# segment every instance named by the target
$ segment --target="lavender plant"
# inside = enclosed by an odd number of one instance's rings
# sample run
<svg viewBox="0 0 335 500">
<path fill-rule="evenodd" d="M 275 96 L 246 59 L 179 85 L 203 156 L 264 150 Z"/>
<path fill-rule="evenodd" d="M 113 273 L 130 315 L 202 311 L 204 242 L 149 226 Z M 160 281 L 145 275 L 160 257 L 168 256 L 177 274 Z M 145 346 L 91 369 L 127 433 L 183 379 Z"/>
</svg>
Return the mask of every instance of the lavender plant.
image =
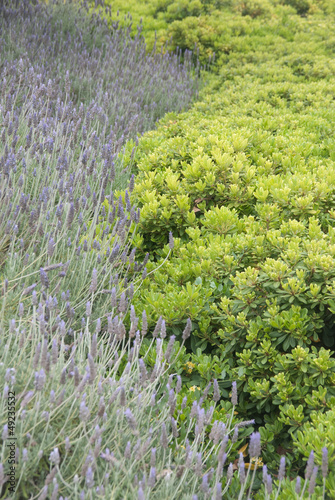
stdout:
<svg viewBox="0 0 335 500">
<path fill-rule="evenodd" d="M 193 69 L 190 51 L 182 64 L 179 53 L 156 53 L 155 47 L 148 55 L 139 25 L 137 37 L 131 38 L 130 33 L 131 27 L 123 28 L 116 22 L 112 22 L 112 28 L 108 27 L 102 11 L 98 14 L 87 15 L 89 8 L 86 2 L 69 0 L 62 2 L 55 0 L 51 2 L 11 1 L 6 0 L 1 5 L 0 43 L 1 47 L 0 58 L 1 76 L 7 80 L 10 74 L 13 93 L 17 92 L 16 100 L 20 103 L 25 93 L 19 75 L 29 73 L 29 87 L 40 87 L 45 100 L 46 95 L 54 101 L 59 100 L 56 112 L 62 102 L 72 103 L 78 106 L 77 115 L 69 117 L 70 108 L 61 120 L 69 118 L 74 135 L 74 142 L 78 139 L 79 146 L 81 132 L 92 141 L 98 140 L 88 134 L 88 129 L 92 129 L 92 123 L 99 117 L 100 129 L 95 131 L 101 145 L 109 144 L 112 154 L 118 153 L 128 139 L 137 140 L 137 136 L 154 127 L 156 121 L 168 111 L 179 111 L 188 107 L 197 95 L 199 66 Z M 110 6 L 105 9 L 110 15 Z M 47 112 L 52 115 L 52 108 Z"/>
<path fill-rule="evenodd" d="M 45 298 L 59 294 L 53 311 L 60 320 L 66 320 L 66 330 L 71 332 L 79 321 L 86 323 L 85 308 L 88 301 L 100 304 L 98 317 L 93 309 L 92 321 L 104 316 L 113 289 L 118 288 L 121 275 L 128 281 L 127 273 L 133 274 L 141 270 L 141 265 L 128 255 L 130 241 L 126 244 L 130 225 L 136 226 L 139 215 L 129 202 L 115 201 L 108 218 L 108 231 L 113 228 L 114 234 L 103 247 L 95 239 L 102 200 L 111 200 L 118 185 L 129 181 L 129 172 L 122 176 L 122 155 L 118 154 L 126 140 L 154 125 L 156 118 L 166 110 L 153 104 L 160 91 L 165 95 L 164 107 L 178 107 L 189 103 L 194 93 L 195 81 L 186 65 L 181 66 L 176 57 L 147 55 L 140 35 L 134 41 L 120 28 L 110 34 L 101 18 L 93 15 L 93 20 L 78 11 L 78 4 L 54 2 L 50 5 L 26 2 L 3 3 L 1 10 L 0 38 L 1 42 L 0 159 L 1 176 L 0 181 L 0 263 L 3 274 L 3 292 L 7 290 L 3 303 L 3 321 L 7 323 L 9 316 L 22 304 L 23 308 L 30 292 L 38 293 L 38 282 Z M 79 104 L 73 74 L 82 82 L 89 81 L 91 90 L 84 103 Z M 85 241 L 80 245 L 80 235 L 85 233 Z M 130 193 L 134 185 L 132 178 L 128 187 Z M 176 85 L 172 91 L 171 79 L 175 79 Z M 128 289 L 126 302 L 132 292 Z M 90 249 L 99 249 L 97 254 Z"/>
<path fill-rule="evenodd" d="M 239 428 L 252 422 L 234 422 L 233 415 L 237 403 L 236 384 L 232 394 L 233 412 L 225 421 L 212 421 L 212 415 L 220 394 L 214 383 L 212 410 L 205 412 L 202 405 L 210 390 L 193 407 L 183 440 L 178 439 L 183 415 L 183 405 L 176 405 L 176 396 L 182 388 L 179 378 L 170 374 L 173 362 L 185 348 L 183 344 L 190 332 L 189 325 L 185 328 L 182 344 L 173 341 L 172 348 L 163 348 L 163 338 L 152 339 L 152 348 L 155 352 L 155 367 L 151 372 L 146 369 L 146 355 L 140 355 L 145 332 L 137 331 L 132 341 L 127 341 L 122 323 L 118 317 L 110 317 L 108 333 L 99 336 L 88 329 L 78 333 L 72 346 L 66 345 L 53 317 L 49 322 L 50 328 L 56 326 L 53 334 L 46 336 L 40 327 L 35 313 L 37 307 L 31 303 L 33 323 L 29 332 L 19 330 L 13 322 L 3 333 L 4 346 L 1 352 L 1 374 L 5 383 L 1 396 L 4 404 L 9 391 L 15 391 L 17 398 L 17 410 L 15 432 L 16 480 L 14 492 L 6 478 L 6 467 L 11 451 L 6 445 L 13 430 L 7 428 L 5 411 L 1 413 L 2 442 L 0 474 L 0 483 L 7 498 L 62 498 L 197 498 L 227 498 L 237 490 L 239 499 L 251 491 L 261 450 L 260 433 L 251 434 L 249 447 L 250 463 L 246 465 L 241 454 L 236 474 L 231 450 L 238 437 Z M 302 494 L 295 498 L 303 498 L 307 484 L 310 494 L 314 492 L 316 473 L 310 458 Z M 270 494 L 271 477 L 266 475 L 266 495 L 262 498 L 273 498 Z M 205 445 L 204 434 L 210 429 L 210 446 Z M 284 476 L 284 464 L 278 474 L 280 486 Z M 135 315 L 132 321 L 139 322 Z"/>
</svg>

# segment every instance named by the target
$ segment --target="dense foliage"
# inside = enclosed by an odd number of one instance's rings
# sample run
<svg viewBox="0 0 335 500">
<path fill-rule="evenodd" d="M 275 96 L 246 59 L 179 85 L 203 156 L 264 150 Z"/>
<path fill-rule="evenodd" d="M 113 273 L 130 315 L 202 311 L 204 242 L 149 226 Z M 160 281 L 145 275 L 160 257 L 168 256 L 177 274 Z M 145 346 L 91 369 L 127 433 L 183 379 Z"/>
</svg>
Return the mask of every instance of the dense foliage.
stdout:
<svg viewBox="0 0 335 500">
<path fill-rule="evenodd" d="M 332 123 L 331 66 L 327 49 L 320 45 L 319 20 L 332 9 L 328 2 L 295 2 L 235 1 L 128 4 L 144 20 L 134 33 L 130 15 L 120 23 L 101 2 L 6 1 L 0 5 L 0 334 L 1 413 L 0 496 L 7 499 L 126 498 L 224 499 L 325 498 L 334 494 L 334 399 L 330 396 L 335 374 L 332 355 L 333 275 L 332 149 L 326 118 Z M 291 22 L 302 41 L 309 18 L 298 23 L 296 13 L 315 16 L 315 35 L 308 40 L 320 57 L 317 63 L 292 64 L 292 40 L 287 36 L 272 67 L 260 47 L 254 59 L 238 60 L 261 42 L 270 48 L 279 35 L 272 29 Z M 199 64 L 190 51 L 196 41 L 203 64 L 213 52 L 217 40 L 221 49 L 214 69 L 220 76 L 211 76 L 199 102 L 188 113 L 176 114 L 189 108 L 197 95 Z M 181 46 L 179 53 L 157 50 L 173 34 L 172 47 Z M 162 21 L 157 48 L 153 43 L 153 19 Z M 293 74 L 286 81 L 280 57 L 287 57 Z M 221 50 L 225 35 L 234 43 L 232 52 Z M 230 30 L 223 36 L 219 30 L 223 15 Z M 179 45 L 177 30 L 187 40 Z"/>
<path fill-rule="evenodd" d="M 141 253 L 151 252 L 147 278 L 133 300 L 136 310 L 146 309 L 153 321 L 163 317 L 170 333 L 181 336 L 187 317 L 193 320 L 192 336 L 187 346 L 191 355 L 185 361 L 185 373 L 189 386 L 197 384 L 203 387 L 215 377 L 224 391 L 235 379 L 241 392 L 238 412 L 245 418 L 255 418 L 264 445 L 263 458 L 272 467 L 279 463 L 279 454 L 286 453 L 292 474 L 297 474 L 316 442 L 320 461 L 323 447 L 333 442 L 333 427 L 320 423 L 331 422 L 335 399 L 334 324 L 335 320 L 334 257 L 334 154 L 331 135 L 334 124 L 334 71 L 332 34 L 325 14 L 333 20 L 332 2 L 300 2 L 250 2 L 236 3 L 234 8 L 227 2 L 218 15 L 210 14 L 212 30 L 205 28 L 204 33 L 213 37 L 208 46 L 216 52 L 216 75 L 202 92 L 198 101 L 188 113 L 165 115 L 156 131 L 147 133 L 141 140 L 135 156 L 136 185 L 131 200 L 142 208 L 139 229 L 134 241 Z M 178 2 L 180 19 L 170 25 L 166 32 L 173 33 L 174 45 L 189 48 L 196 29 L 209 13 L 199 3 L 202 10 L 196 17 Z M 166 4 L 159 11 L 167 21 L 177 3 Z M 169 230 L 175 236 L 175 247 L 171 257 L 167 259 Z M 151 18 L 147 11 L 142 24 L 150 37 Z M 195 2 L 184 2 L 188 9 L 196 8 Z M 335 491 L 333 478 L 328 491 Z M 260 12 L 250 12 L 258 4 Z M 224 51 L 223 40 L 229 45 Z M 183 36 L 189 38 L 183 46 Z M 293 443 L 298 443 L 299 454 Z"/>
<path fill-rule="evenodd" d="M 242 51 L 245 57 L 253 58 L 253 52 L 263 53 L 263 57 L 269 57 L 273 54 L 261 49 L 265 46 L 263 38 L 266 34 L 281 43 L 287 41 L 293 41 L 296 33 L 303 26 L 309 25 L 313 18 L 316 22 L 312 25 L 314 43 L 316 39 L 315 30 L 329 48 L 333 46 L 334 38 L 332 30 L 325 31 L 324 21 L 335 13 L 335 3 L 331 0 L 127 0 L 106 0 L 113 11 L 105 16 L 108 21 L 115 20 L 125 26 L 130 26 L 135 35 L 137 25 L 141 22 L 148 49 L 152 48 L 156 39 L 159 46 L 170 40 L 170 47 L 193 50 L 196 43 L 201 63 L 207 63 L 209 57 L 216 55 L 217 70 L 228 63 L 235 54 Z M 305 41 L 309 44 L 309 48 L 303 52 L 304 56 L 310 59 L 313 42 L 309 36 Z M 300 53 L 301 46 L 296 53 Z"/>
</svg>

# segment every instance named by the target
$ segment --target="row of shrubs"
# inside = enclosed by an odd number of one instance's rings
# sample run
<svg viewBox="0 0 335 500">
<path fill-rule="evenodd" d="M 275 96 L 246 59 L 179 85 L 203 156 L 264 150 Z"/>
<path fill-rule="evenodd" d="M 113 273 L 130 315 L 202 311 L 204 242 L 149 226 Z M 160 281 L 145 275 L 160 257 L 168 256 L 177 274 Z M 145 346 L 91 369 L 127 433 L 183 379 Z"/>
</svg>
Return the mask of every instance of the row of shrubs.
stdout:
<svg viewBox="0 0 335 500">
<path fill-rule="evenodd" d="M 232 20 L 236 25 L 235 36 L 227 35 L 234 48 L 223 55 L 222 49 L 216 59 L 218 77 L 211 76 L 197 103 L 187 113 L 166 115 L 160 122 L 157 130 L 146 134 L 140 141 L 134 157 L 136 184 L 130 200 L 141 208 L 141 217 L 134 243 L 142 256 L 149 252 L 148 275 L 132 300 L 136 310 L 150 313 L 153 326 L 160 317 L 164 319 L 169 333 L 180 337 L 188 317 L 192 319 L 192 335 L 187 344 L 187 353 L 180 363 L 187 385 L 204 387 L 215 378 L 226 397 L 233 379 L 240 391 L 238 414 L 244 418 L 254 418 L 262 438 L 263 458 L 272 470 L 278 467 L 281 454 L 285 453 L 291 474 L 301 473 L 313 447 L 321 465 L 323 447 L 332 448 L 334 439 L 334 382 L 335 378 L 334 343 L 335 294 L 334 289 L 334 153 L 330 138 L 334 113 L 331 44 L 323 42 L 330 30 L 324 12 L 331 4 L 319 4 L 319 11 L 311 10 L 307 18 L 302 18 L 288 8 L 278 9 L 265 26 L 263 19 L 238 17 L 230 12 L 224 27 Z M 168 244 L 170 230 L 174 237 L 175 245 L 171 257 Z M 329 494 L 334 494 L 334 475 L 328 484 Z M 150 26 L 151 15 L 143 18 L 143 27 Z M 334 474 L 335 458 L 331 453 L 330 466 Z M 125 158 L 130 155 L 132 144 L 128 144 Z M 194 32 L 193 28 L 188 31 L 190 38 Z"/>
<path fill-rule="evenodd" d="M 264 37 L 271 38 L 274 42 L 271 52 L 263 51 L 264 57 L 277 57 L 272 53 L 288 41 L 292 41 L 306 23 L 308 17 L 308 26 L 314 33 L 314 44 L 310 38 L 306 39 L 308 46 L 302 53 L 296 52 L 296 56 L 310 59 L 310 54 L 315 44 L 317 34 L 329 49 L 334 46 L 334 37 L 331 29 L 325 31 L 324 18 L 334 15 L 335 9 L 333 0 L 168 0 L 130 0 L 126 2 L 122 0 L 106 0 L 112 12 L 105 12 L 101 6 L 96 7 L 110 24 L 117 22 L 124 26 L 130 26 L 134 36 L 140 23 L 143 28 L 143 32 L 149 51 L 154 47 L 155 39 L 159 47 L 170 41 L 170 49 L 194 50 L 195 43 L 202 65 L 215 55 L 214 68 L 218 71 L 234 56 L 240 61 L 244 56 L 253 57 L 251 49 L 259 51 L 264 44 Z M 90 4 L 93 11 L 97 3 L 92 0 Z M 326 72 L 326 67 L 321 59 L 319 63 Z"/>
</svg>

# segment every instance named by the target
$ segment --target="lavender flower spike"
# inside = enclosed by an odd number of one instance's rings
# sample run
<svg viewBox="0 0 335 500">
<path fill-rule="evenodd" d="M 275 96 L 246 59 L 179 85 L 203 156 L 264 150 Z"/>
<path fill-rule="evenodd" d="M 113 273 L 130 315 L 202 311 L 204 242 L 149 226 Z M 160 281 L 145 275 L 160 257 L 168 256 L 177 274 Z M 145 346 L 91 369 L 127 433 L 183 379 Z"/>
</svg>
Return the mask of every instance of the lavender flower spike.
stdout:
<svg viewBox="0 0 335 500">
<path fill-rule="evenodd" d="M 285 473 L 285 456 L 282 456 L 280 460 L 280 465 L 279 469 L 278 476 L 279 481 L 282 481 L 284 479 Z"/>
<path fill-rule="evenodd" d="M 232 384 L 232 392 L 231 401 L 233 406 L 236 406 L 238 403 L 237 390 L 237 386 L 235 380 Z"/>
<path fill-rule="evenodd" d="M 326 447 L 325 446 L 322 450 L 322 462 L 321 469 L 323 478 L 327 478 L 326 477 L 328 473 L 328 451 Z"/>
</svg>

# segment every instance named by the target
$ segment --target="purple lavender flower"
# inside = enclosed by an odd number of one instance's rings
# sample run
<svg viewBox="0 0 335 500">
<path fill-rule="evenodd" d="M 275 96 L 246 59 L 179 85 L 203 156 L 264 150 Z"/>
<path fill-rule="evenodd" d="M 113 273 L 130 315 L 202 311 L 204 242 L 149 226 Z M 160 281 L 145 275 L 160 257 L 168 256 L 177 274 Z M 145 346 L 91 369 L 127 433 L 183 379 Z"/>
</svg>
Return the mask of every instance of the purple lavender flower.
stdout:
<svg viewBox="0 0 335 500">
<path fill-rule="evenodd" d="M 296 479 L 295 493 L 300 494 L 301 488 L 301 478 L 299 475 Z"/>
<path fill-rule="evenodd" d="M 230 463 L 228 468 L 227 471 L 227 482 L 230 482 L 233 476 L 233 465 L 234 464 Z"/>
<path fill-rule="evenodd" d="M 279 481 L 282 481 L 284 479 L 285 473 L 285 456 L 282 456 L 280 460 L 280 465 L 279 469 L 278 476 Z"/>
<path fill-rule="evenodd" d="M 237 386 L 236 382 L 233 382 L 232 385 L 232 392 L 231 401 L 233 406 L 236 406 L 238 403 L 237 390 Z"/>
<path fill-rule="evenodd" d="M 55 464 L 58 465 L 59 465 L 60 462 L 60 458 L 58 448 L 54 448 L 54 450 L 50 453 L 50 457 L 49 458 L 50 462 Z"/>
<path fill-rule="evenodd" d="M 266 486 L 267 480 L 267 466 L 265 465 L 263 465 L 262 472 L 262 476 L 264 485 Z"/>
<path fill-rule="evenodd" d="M 201 476 L 203 468 L 202 455 L 202 454 L 200 451 L 196 456 L 196 461 L 195 474 L 199 477 Z"/>
<path fill-rule="evenodd" d="M 145 500 L 145 496 L 143 491 L 142 486 L 139 486 L 138 493 L 138 500 Z"/>
<path fill-rule="evenodd" d="M 129 408 L 127 408 L 124 413 L 127 419 L 128 423 L 128 424 L 132 430 L 135 430 L 137 427 L 136 420 L 134 416 Z"/>
<path fill-rule="evenodd" d="M 166 426 L 164 422 L 161 426 L 161 435 L 160 442 L 162 446 L 162 447 L 166 449 L 168 446 L 168 438 L 166 428 Z"/>
<path fill-rule="evenodd" d="M 318 466 L 315 466 L 313 469 L 313 471 L 310 480 L 308 490 L 309 495 L 311 496 L 314 492 L 316 484 L 316 478 L 318 470 Z"/>
<path fill-rule="evenodd" d="M 306 468 L 305 473 L 305 479 L 308 480 L 309 480 L 312 474 L 314 465 L 314 451 L 312 450 L 310 454 L 308 459 Z"/>
<path fill-rule="evenodd" d="M 214 379 L 214 384 L 213 399 L 216 403 L 217 402 L 220 400 L 220 392 L 218 383 L 216 379 Z"/>
<path fill-rule="evenodd" d="M 321 469 L 323 478 L 326 478 L 328 473 L 328 451 L 326 447 L 325 446 L 322 450 L 322 462 Z"/>
<path fill-rule="evenodd" d="M 249 454 L 251 458 L 257 458 L 260 456 L 261 450 L 261 439 L 260 434 L 261 433 L 257 432 L 251 434 L 250 441 L 249 450 Z"/>
<path fill-rule="evenodd" d="M 148 481 L 148 485 L 151 489 L 152 488 L 155 486 L 156 478 L 156 471 L 155 467 L 151 467 Z"/>
<path fill-rule="evenodd" d="M 182 339 L 184 341 L 190 336 L 192 328 L 192 324 L 190 318 L 189 319 L 188 317 L 186 326 L 183 332 Z"/>
</svg>

